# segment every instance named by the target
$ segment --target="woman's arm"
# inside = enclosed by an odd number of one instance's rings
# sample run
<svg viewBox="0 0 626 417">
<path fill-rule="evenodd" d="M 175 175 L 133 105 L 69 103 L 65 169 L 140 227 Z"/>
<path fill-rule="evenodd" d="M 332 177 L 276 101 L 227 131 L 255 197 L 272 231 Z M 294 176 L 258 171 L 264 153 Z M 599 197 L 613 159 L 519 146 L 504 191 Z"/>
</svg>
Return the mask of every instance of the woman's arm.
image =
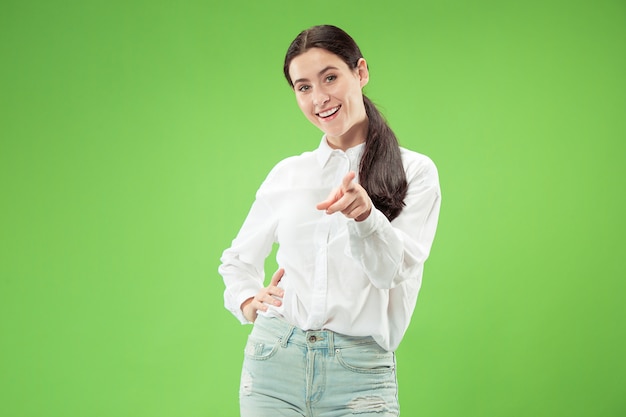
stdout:
<svg viewBox="0 0 626 417">
<path fill-rule="evenodd" d="M 377 209 L 373 208 L 371 214 L 363 221 L 349 221 L 348 226 L 350 241 L 350 250 L 352 257 L 360 263 L 372 284 L 377 288 L 386 289 L 392 288 L 404 281 L 416 276 L 428 257 L 435 233 L 440 209 L 441 197 L 437 170 L 433 162 L 424 155 L 415 154 L 419 156 L 408 163 L 407 172 L 408 189 L 405 201 L 405 206 L 399 216 L 391 222 Z"/>
<path fill-rule="evenodd" d="M 243 323 L 250 323 L 253 315 L 245 316 L 242 310 L 244 302 L 257 296 L 264 287 L 264 263 L 272 248 L 275 238 L 276 218 L 275 213 L 265 195 L 261 186 L 245 221 L 230 248 L 226 249 L 223 253 L 218 271 L 222 275 L 226 288 L 224 294 L 225 307 L 230 311 Z"/>
</svg>

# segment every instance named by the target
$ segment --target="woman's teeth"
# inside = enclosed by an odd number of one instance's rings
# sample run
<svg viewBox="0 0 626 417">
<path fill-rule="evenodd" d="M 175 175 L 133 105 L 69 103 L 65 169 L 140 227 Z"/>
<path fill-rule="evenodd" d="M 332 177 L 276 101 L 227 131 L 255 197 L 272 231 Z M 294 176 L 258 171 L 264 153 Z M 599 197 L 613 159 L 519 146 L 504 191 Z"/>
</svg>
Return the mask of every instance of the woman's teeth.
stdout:
<svg viewBox="0 0 626 417">
<path fill-rule="evenodd" d="M 340 106 L 336 106 L 338 107 L 335 107 L 326 111 L 318 113 L 318 116 L 325 118 L 330 116 L 337 112 L 339 110 Z"/>
</svg>

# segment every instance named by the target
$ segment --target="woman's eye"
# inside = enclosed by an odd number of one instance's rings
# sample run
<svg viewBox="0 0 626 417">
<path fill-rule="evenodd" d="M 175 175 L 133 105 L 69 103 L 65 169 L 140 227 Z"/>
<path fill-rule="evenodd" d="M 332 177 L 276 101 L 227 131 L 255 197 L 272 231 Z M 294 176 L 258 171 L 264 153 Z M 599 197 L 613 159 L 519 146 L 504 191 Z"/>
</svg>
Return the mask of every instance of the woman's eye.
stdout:
<svg viewBox="0 0 626 417">
<path fill-rule="evenodd" d="M 302 85 L 298 87 L 298 90 L 301 92 L 305 92 L 309 90 L 310 88 L 310 86 L 308 85 Z"/>
<path fill-rule="evenodd" d="M 328 75 L 326 78 L 326 82 L 330 82 L 334 81 L 337 77 L 334 75 Z"/>
</svg>

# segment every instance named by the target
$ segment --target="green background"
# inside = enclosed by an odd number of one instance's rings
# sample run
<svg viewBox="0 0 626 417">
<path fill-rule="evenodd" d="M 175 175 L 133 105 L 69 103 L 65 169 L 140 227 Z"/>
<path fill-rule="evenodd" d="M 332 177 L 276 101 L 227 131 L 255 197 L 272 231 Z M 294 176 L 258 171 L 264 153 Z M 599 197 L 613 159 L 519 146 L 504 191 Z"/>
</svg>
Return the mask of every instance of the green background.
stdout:
<svg viewBox="0 0 626 417">
<path fill-rule="evenodd" d="M 8 417 L 236 416 L 240 365 L 249 327 L 240 325 L 223 307 L 223 283 L 217 272 L 220 256 L 240 227 L 261 181 L 279 159 L 317 147 L 322 134 L 304 119 L 281 73 L 285 49 L 300 30 L 319 23 L 337 24 L 355 37 L 369 62 L 371 79 L 365 91 L 381 107 L 404 146 L 429 155 L 438 165 L 443 194 L 440 224 L 412 325 L 397 353 L 403 416 L 624 416 L 626 379 L 625 268 L 626 4 L 623 0 L 563 1 L 260 2 L 256 1 L 110 1 L 24 2 L 5 0 L 0 7 L 0 161 L 2 206 L 0 230 L 0 415 Z"/>
</svg>

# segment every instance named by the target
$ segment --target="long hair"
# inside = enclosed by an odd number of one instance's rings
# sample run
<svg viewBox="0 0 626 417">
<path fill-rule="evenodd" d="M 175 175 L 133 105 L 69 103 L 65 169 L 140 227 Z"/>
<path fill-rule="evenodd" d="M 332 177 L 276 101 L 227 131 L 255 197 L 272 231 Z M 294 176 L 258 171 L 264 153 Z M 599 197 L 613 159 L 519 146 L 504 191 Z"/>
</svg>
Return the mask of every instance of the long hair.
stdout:
<svg viewBox="0 0 626 417">
<path fill-rule="evenodd" d="M 370 99 L 363 95 L 364 104 L 368 121 L 368 130 L 360 165 L 359 176 L 359 181 L 370 197 L 375 207 L 383 213 L 391 221 L 399 215 L 403 207 L 408 186 L 406 176 L 403 168 L 398 140 L 382 115 Z M 293 82 L 289 74 L 289 67 L 292 59 L 312 48 L 322 48 L 338 56 L 352 69 L 356 69 L 358 62 L 363 56 L 355 41 L 343 29 L 330 25 L 321 25 L 312 27 L 302 32 L 296 37 L 287 50 L 284 63 L 284 74 L 289 84 L 293 89 Z"/>
</svg>

